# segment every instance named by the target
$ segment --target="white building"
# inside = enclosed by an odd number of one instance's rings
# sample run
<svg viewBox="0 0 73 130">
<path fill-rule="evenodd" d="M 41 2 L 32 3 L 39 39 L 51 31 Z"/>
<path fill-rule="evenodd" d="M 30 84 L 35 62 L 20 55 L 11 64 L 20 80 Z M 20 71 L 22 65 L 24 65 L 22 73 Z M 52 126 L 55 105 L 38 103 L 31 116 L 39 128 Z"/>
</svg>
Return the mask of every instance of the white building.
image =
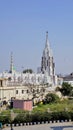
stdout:
<svg viewBox="0 0 73 130">
<path fill-rule="evenodd" d="M 40 73 L 24 73 L 20 72 L 20 73 L 15 71 L 13 61 L 13 56 L 11 52 L 11 61 L 9 74 L 8 72 L 4 72 L 0 73 L 1 83 L 0 88 L 0 92 L 2 96 L 0 98 L 2 99 L 7 98 L 5 99 L 10 100 L 12 97 L 19 98 L 27 99 L 29 96 L 30 100 L 33 96 L 32 94 L 33 92 L 31 91 L 35 90 L 37 95 L 41 95 L 42 91 L 42 90 L 46 92 L 46 93 L 51 90 L 54 90 L 57 85 L 57 76 L 55 74 L 55 65 L 53 56 L 52 51 L 50 47 L 49 41 L 48 38 L 48 32 L 46 32 L 46 39 L 45 48 L 44 48 L 42 57 L 41 61 L 41 65 L 40 69 L 41 67 Z M 5 82 L 5 83 L 3 86 L 2 83 Z M 2 80 L 5 79 L 7 80 Z M 44 94 L 45 96 L 45 93 Z"/>
<path fill-rule="evenodd" d="M 56 83 L 55 66 L 54 59 L 53 57 L 52 50 L 51 50 L 48 38 L 48 32 L 46 32 L 46 39 L 45 48 L 44 48 L 42 57 L 41 62 L 41 68 L 40 66 L 41 70 L 40 73 L 31 73 L 33 74 L 27 73 L 23 73 L 21 72 L 19 73 L 15 71 L 13 61 L 13 56 L 11 52 L 11 58 L 10 69 L 9 73 L 7 72 L 2 72 L 0 75 L 1 78 L 7 78 L 9 79 L 9 83 L 13 83 L 14 82 L 24 84 L 39 84 L 37 85 L 43 84 L 47 84 L 48 82 L 48 85 L 54 86 Z"/>
</svg>

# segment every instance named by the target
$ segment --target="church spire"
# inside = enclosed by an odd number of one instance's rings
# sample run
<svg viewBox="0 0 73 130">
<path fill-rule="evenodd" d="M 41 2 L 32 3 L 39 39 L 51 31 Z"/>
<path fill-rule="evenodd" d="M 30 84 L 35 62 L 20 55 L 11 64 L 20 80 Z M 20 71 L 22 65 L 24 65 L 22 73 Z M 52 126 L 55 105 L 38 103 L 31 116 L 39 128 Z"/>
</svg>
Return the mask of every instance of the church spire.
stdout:
<svg viewBox="0 0 73 130">
<path fill-rule="evenodd" d="M 48 39 L 48 30 L 46 33 L 46 43 Z"/>
<path fill-rule="evenodd" d="M 11 59 L 10 64 L 10 73 L 13 73 L 14 66 L 13 63 L 13 52 L 11 52 L 11 57 L 10 61 Z"/>
<path fill-rule="evenodd" d="M 48 30 L 46 33 L 46 39 L 45 50 L 48 50 L 50 56 L 53 57 L 53 55 L 50 45 L 48 37 Z"/>
<path fill-rule="evenodd" d="M 48 32 L 46 32 L 46 42 L 45 47 L 43 51 L 43 54 L 41 62 L 41 69 L 42 73 L 43 73 L 47 72 L 49 76 L 53 76 L 54 74 L 54 63 L 53 59 L 52 50 L 51 50 L 48 38 Z"/>
<path fill-rule="evenodd" d="M 48 30 L 46 33 L 46 41 L 45 48 L 51 49 L 50 48 L 50 46 L 48 38 Z"/>
</svg>

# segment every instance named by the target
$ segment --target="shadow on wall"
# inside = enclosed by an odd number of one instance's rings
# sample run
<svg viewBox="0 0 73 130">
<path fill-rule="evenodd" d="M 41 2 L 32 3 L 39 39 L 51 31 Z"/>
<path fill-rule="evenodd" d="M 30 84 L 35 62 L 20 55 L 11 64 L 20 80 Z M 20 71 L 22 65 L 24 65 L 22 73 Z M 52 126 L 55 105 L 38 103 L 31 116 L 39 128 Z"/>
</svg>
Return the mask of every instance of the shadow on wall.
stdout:
<svg viewBox="0 0 73 130">
<path fill-rule="evenodd" d="M 73 130 L 73 126 L 54 126 L 49 128 L 53 129 L 52 130 Z M 70 128 L 71 129 L 69 129 L 69 128 Z"/>
</svg>

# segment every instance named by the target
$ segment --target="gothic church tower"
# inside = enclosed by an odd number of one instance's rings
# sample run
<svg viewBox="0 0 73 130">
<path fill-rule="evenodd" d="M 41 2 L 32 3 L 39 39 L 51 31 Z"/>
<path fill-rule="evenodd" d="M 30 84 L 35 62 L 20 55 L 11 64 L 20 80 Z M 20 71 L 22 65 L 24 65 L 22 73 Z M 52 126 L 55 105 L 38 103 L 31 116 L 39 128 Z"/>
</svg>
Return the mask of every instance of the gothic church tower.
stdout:
<svg viewBox="0 0 73 130">
<path fill-rule="evenodd" d="M 54 80 L 55 72 L 55 66 L 53 58 L 52 50 L 51 50 L 48 38 L 48 32 L 46 32 L 46 42 L 45 47 L 43 51 L 43 54 L 41 62 L 41 72 L 45 74 L 45 73 L 49 74 L 47 75 L 50 76 L 52 80 Z"/>
</svg>

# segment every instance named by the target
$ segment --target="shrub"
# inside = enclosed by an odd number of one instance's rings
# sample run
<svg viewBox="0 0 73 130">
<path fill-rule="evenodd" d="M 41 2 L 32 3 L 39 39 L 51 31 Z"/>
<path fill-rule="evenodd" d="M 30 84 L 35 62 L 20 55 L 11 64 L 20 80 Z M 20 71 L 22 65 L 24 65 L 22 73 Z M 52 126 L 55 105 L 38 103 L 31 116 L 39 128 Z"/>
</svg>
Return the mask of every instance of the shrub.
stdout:
<svg viewBox="0 0 73 130">
<path fill-rule="evenodd" d="M 72 121 L 73 121 L 73 112 L 70 112 L 70 116 Z"/>
<path fill-rule="evenodd" d="M 32 122 L 42 121 L 41 120 L 41 112 L 37 112 L 33 113 L 31 117 L 32 117 Z"/>
<path fill-rule="evenodd" d="M 25 123 L 30 122 L 37 122 L 46 121 L 50 121 L 51 119 L 51 113 L 46 112 L 42 113 L 44 112 L 34 112 L 36 113 L 28 114 L 20 114 L 14 119 L 13 123 L 22 123 L 27 122 Z"/>
<path fill-rule="evenodd" d="M 61 121 L 62 120 L 67 120 L 71 119 L 70 113 L 68 112 L 63 111 L 61 112 L 52 112 L 52 117 L 51 115 L 52 119 L 51 117 L 52 121 L 57 120 L 55 121 L 59 120 Z"/>
<path fill-rule="evenodd" d="M 52 117 L 52 114 L 47 112 L 45 112 L 43 113 L 44 121 L 50 121 Z"/>
<path fill-rule="evenodd" d="M 13 122 L 16 123 L 20 123 L 23 122 L 21 123 L 25 122 L 28 123 L 26 122 L 31 122 L 31 115 L 30 114 L 26 112 L 27 113 L 22 113 L 17 115 L 14 120 Z"/>
<path fill-rule="evenodd" d="M 2 122 L 2 124 L 10 123 L 11 121 L 11 120 L 10 116 L 6 116 L 0 115 L 0 122 Z"/>
<path fill-rule="evenodd" d="M 27 122 L 25 123 L 30 122 L 40 122 L 45 121 L 43 122 L 48 121 L 53 120 L 51 121 L 57 120 L 55 121 L 60 120 L 67 120 L 72 119 L 73 121 L 73 113 L 65 112 L 67 111 L 63 111 L 61 112 L 54 112 L 50 113 L 46 112 L 42 113 L 44 112 L 37 112 L 29 114 L 29 113 L 19 115 L 14 119 L 13 123 L 22 123 Z"/>
<path fill-rule="evenodd" d="M 59 115 L 59 120 L 69 120 L 70 119 L 70 115 L 69 112 L 65 111 L 60 112 L 58 113 Z"/>
<path fill-rule="evenodd" d="M 72 85 L 66 82 L 63 82 L 62 87 L 61 89 L 60 87 L 60 93 L 61 91 L 62 95 L 66 96 L 70 96 L 73 89 L 73 87 L 71 86 Z"/>
<path fill-rule="evenodd" d="M 59 100 L 59 98 L 56 94 L 52 93 L 48 93 L 45 98 L 43 102 L 45 105 L 45 103 L 49 103 L 58 102 Z"/>
<path fill-rule="evenodd" d="M 60 87 L 56 87 L 55 91 L 60 91 Z"/>
</svg>

